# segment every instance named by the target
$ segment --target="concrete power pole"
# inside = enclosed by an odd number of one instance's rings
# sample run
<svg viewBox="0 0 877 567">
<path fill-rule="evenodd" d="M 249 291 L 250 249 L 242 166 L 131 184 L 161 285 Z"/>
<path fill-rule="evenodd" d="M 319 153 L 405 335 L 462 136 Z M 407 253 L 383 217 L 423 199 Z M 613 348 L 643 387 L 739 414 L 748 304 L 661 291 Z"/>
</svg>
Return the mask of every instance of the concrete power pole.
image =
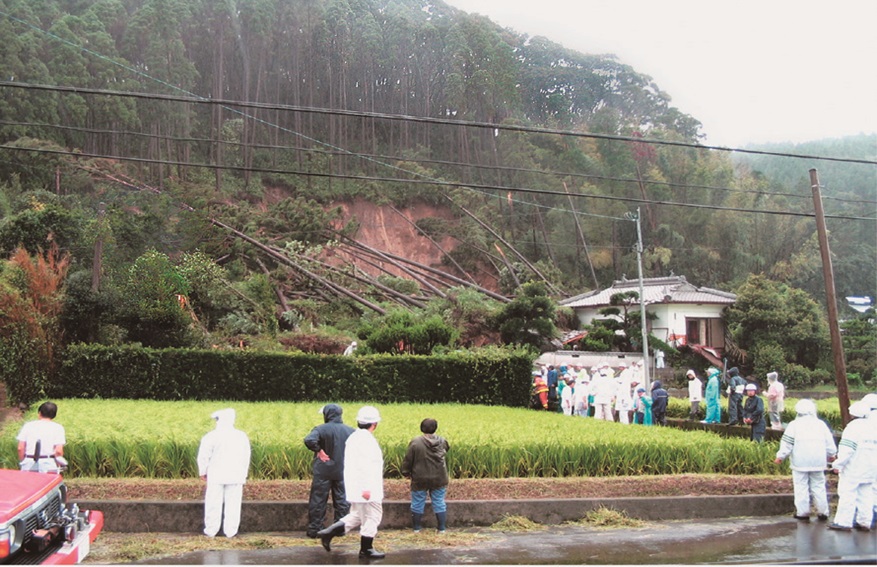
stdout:
<svg viewBox="0 0 877 567">
<path fill-rule="evenodd" d="M 836 294 L 833 271 L 817 170 L 809 169 L 818 235 L 820 247 L 827 300 L 828 315 L 840 410 L 844 427 L 850 420 L 849 407 L 850 403 L 842 339 L 840 333 Z"/>
</svg>

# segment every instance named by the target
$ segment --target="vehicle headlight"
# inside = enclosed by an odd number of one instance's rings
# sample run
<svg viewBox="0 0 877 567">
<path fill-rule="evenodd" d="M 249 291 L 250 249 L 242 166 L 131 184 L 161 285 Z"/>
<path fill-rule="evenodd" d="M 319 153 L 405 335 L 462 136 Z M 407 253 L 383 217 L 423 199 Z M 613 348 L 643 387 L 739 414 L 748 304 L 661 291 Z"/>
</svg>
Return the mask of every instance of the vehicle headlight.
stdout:
<svg viewBox="0 0 877 567">
<path fill-rule="evenodd" d="M 18 525 L 21 522 L 16 522 L 4 528 L 0 529 L 0 559 L 10 556 L 17 552 L 21 545 L 23 536 L 23 532 Z"/>
</svg>

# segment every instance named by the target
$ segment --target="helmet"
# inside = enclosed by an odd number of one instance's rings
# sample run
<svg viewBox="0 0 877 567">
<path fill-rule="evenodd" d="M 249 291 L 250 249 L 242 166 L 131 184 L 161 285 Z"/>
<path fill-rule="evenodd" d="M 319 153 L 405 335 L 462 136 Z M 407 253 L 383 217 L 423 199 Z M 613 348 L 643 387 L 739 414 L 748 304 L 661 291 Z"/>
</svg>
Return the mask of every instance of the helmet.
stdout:
<svg viewBox="0 0 877 567">
<path fill-rule="evenodd" d="M 869 406 L 871 410 L 877 409 L 877 394 L 873 393 L 869 393 L 863 397 L 861 401 Z"/>
<path fill-rule="evenodd" d="M 757 386 L 755 384 L 751 383 L 748 384 L 747 383 L 744 389 L 747 391 L 755 391 L 757 390 Z"/>
<path fill-rule="evenodd" d="M 808 399 L 801 399 L 796 403 L 795 408 L 796 413 L 800 416 L 809 415 L 816 415 L 817 411 L 815 404 L 812 400 Z"/>
<path fill-rule="evenodd" d="M 869 406 L 863 399 L 852 404 L 849 409 L 849 413 L 853 416 L 859 418 L 864 418 L 869 414 L 870 410 Z"/>
<path fill-rule="evenodd" d="M 363 406 L 358 412 L 356 418 L 357 423 L 368 424 L 380 423 L 381 419 L 378 409 L 372 406 Z"/>
</svg>

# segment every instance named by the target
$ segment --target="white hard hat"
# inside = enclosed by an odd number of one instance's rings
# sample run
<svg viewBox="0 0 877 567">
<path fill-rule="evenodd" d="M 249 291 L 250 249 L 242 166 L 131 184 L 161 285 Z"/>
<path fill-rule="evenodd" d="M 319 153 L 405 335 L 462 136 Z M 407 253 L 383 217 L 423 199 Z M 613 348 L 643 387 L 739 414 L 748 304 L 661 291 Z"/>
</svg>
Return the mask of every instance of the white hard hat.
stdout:
<svg viewBox="0 0 877 567">
<path fill-rule="evenodd" d="M 877 394 L 869 393 L 863 397 L 861 401 L 869 406 L 871 410 L 877 409 Z"/>
<path fill-rule="evenodd" d="M 748 391 L 751 390 L 757 390 L 757 386 L 755 384 L 751 383 L 750 383 L 746 385 L 744 389 Z"/>
<path fill-rule="evenodd" d="M 864 401 L 863 399 L 852 404 L 849 409 L 849 413 L 853 416 L 859 418 L 864 418 L 869 414 L 870 410 L 869 404 Z"/>
<path fill-rule="evenodd" d="M 357 423 L 368 424 L 380 423 L 381 419 L 378 409 L 372 406 L 363 406 L 358 412 L 356 418 Z"/>
</svg>

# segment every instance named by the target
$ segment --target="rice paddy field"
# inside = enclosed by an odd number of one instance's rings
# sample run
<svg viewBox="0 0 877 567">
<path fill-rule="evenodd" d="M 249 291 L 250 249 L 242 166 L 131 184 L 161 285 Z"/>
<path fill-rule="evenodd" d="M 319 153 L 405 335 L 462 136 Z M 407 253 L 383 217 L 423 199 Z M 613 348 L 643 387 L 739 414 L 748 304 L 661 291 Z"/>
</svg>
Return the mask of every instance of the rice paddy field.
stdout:
<svg viewBox="0 0 877 567">
<path fill-rule="evenodd" d="M 788 470 L 773 463 L 777 443 L 756 444 L 745 439 L 729 439 L 707 432 L 619 424 L 524 409 L 452 404 L 376 404 L 383 418 L 375 434 L 384 451 L 387 478 L 400 477 L 399 468 L 409 441 L 420 433 L 419 424 L 426 416 L 439 420 L 439 434 L 449 439 L 448 465 L 453 478 L 559 477 L 702 473 L 741 474 L 776 474 Z M 321 403 L 163 402 L 136 400 L 104 400 L 60 399 L 57 421 L 66 427 L 67 439 L 65 455 L 70 463 L 69 477 L 96 477 L 189 478 L 197 476 L 196 455 L 201 437 L 215 426 L 210 413 L 231 406 L 238 412 L 236 426 L 248 434 L 252 443 L 251 479 L 310 479 L 312 455 L 302 442 L 311 429 L 322 422 Z M 0 434 L 0 467 L 17 468 L 16 436 L 23 422 L 7 419 Z M 354 417 L 361 404 L 345 404 L 344 422 L 355 426 Z M 23 420 L 35 419 L 37 403 Z"/>
</svg>

